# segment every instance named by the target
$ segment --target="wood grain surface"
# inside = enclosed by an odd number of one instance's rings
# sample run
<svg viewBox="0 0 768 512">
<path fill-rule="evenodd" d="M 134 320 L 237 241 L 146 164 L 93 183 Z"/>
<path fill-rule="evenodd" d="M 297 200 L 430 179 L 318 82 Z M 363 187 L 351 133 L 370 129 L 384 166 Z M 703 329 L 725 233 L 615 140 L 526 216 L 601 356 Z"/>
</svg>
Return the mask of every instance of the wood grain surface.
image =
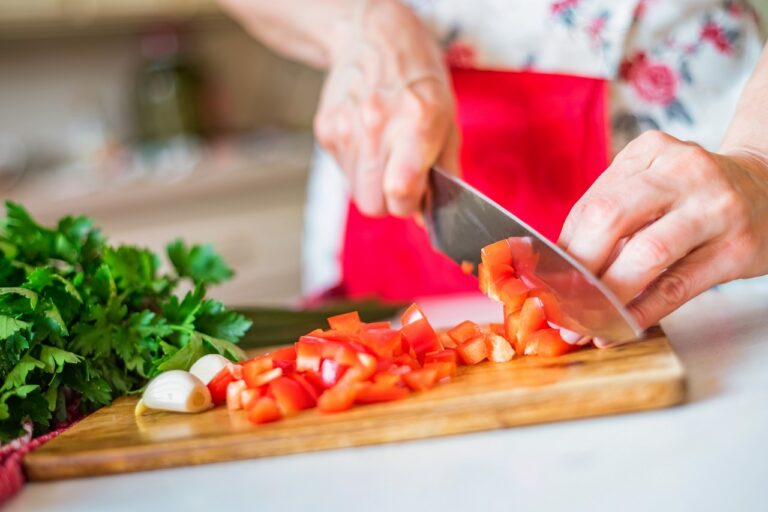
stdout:
<svg viewBox="0 0 768 512">
<path fill-rule="evenodd" d="M 588 349 L 557 358 L 519 357 L 508 363 L 486 363 L 461 369 L 453 381 L 398 402 L 354 407 L 351 411 L 324 415 L 313 409 L 273 424 L 254 426 L 247 421 L 242 411 L 228 411 L 224 406 L 199 414 L 152 412 L 136 419 L 133 412 L 136 398 L 124 397 L 91 415 L 69 430 L 26 457 L 24 466 L 31 480 L 48 480 L 119 473 L 392 442 L 465 433 L 545 422 L 660 408 L 683 402 L 685 395 L 684 370 L 662 332 L 656 330 L 644 340 L 612 349 Z"/>
</svg>

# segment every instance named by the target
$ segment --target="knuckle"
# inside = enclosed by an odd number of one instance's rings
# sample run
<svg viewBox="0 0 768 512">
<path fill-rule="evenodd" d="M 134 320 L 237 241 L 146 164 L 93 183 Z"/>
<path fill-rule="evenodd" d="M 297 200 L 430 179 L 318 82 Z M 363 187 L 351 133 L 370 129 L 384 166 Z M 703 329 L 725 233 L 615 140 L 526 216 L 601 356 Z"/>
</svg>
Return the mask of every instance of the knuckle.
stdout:
<svg viewBox="0 0 768 512">
<path fill-rule="evenodd" d="M 633 239 L 630 246 L 624 250 L 630 250 L 635 260 L 639 262 L 646 268 L 664 268 L 672 262 L 673 252 L 668 243 L 652 236 L 640 235 Z"/>
<path fill-rule="evenodd" d="M 581 221 L 589 227 L 600 227 L 613 224 L 617 221 L 620 215 L 620 206 L 618 201 L 612 197 L 603 195 L 597 195 L 586 201 L 582 207 L 582 212 Z"/>
<path fill-rule="evenodd" d="M 328 114 L 322 113 L 318 113 L 314 120 L 313 126 L 316 139 L 321 146 L 327 148 L 333 145 L 335 132 L 331 118 Z"/>
<path fill-rule="evenodd" d="M 687 167 L 692 168 L 704 176 L 710 176 L 716 173 L 719 169 L 712 154 L 700 146 L 696 145 L 691 145 L 680 153 L 679 162 Z"/>
<path fill-rule="evenodd" d="M 690 297 L 692 288 L 690 280 L 678 273 L 671 271 L 663 273 L 655 283 L 654 288 L 657 293 L 660 300 L 665 307 L 673 307 L 683 303 Z"/>
<path fill-rule="evenodd" d="M 668 142 L 672 139 L 670 136 L 663 132 L 658 130 L 649 130 L 642 133 L 636 140 L 645 147 L 656 146 L 664 144 Z"/>
<path fill-rule="evenodd" d="M 746 200 L 734 189 L 729 187 L 719 195 L 715 207 L 716 214 L 724 218 L 730 219 L 729 224 L 732 229 L 744 229 L 748 226 L 750 219 L 750 209 Z"/>
</svg>

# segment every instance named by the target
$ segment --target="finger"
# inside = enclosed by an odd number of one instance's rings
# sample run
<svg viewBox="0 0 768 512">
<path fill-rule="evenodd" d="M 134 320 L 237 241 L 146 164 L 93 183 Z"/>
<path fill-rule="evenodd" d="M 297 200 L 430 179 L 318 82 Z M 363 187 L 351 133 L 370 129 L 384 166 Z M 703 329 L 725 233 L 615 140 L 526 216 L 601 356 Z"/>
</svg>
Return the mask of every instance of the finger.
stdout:
<svg viewBox="0 0 768 512">
<path fill-rule="evenodd" d="M 461 135 L 457 125 L 454 121 L 451 127 L 446 144 L 438 158 L 437 164 L 442 169 L 453 175 L 460 177 L 462 176 L 460 160 Z"/>
<path fill-rule="evenodd" d="M 663 273 L 639 296 L 627 307 L 642 328 L 648 328 L 689 300 L 715 285 L 730 279 L 733 263 L 730 258 L 720 257 L 725 249 L 718 244 L 709 244 L 694 251 L 684 259 Z"/>
<path fill-rule="evenodd" d="M 682 145 L 674 144 L 678 140 L 662 132 L 656 131 L 647 131 L 631 142 L 616 156 L 610 165 L 596 180 L 585 194 L 574 206 L 565 221 L 557 244 L 566 250 L 571 242 L 580 220 L 591 197 L 603 190 L 648 170 L 657 163 L 660 154 L 675 154 L 683 150 Z"/>
<path fill-rule="evenodd" d="M 678 146 L 679 140 L 672 136 L 660 131 L 651 130 L 643 133 L 631 142 L 618 153 L 611 164 L 603 175 L 610 178 L 630 176 L 652 167 L 658 158 Z"/>
<path fill-rule="evenodd" d="M 380 216 L 386 213 L 386 208 L 382 186 L 385 162 L 382 152 L 383 141 L 382 141 L 385 118 L 384 109 L 378 96 L 374 93 L 360 108 L 362 129 L 361 130 L 360 151 L 354 173 L 354 198 L 357 206 L 363 214 L 370 216 Z"/>
<path fill-rule="evenodd" d="M 621 239 L 633 234 L 647 224 L 661 217 L 671 206 L 675 197 L 669 190 L 657 187 L 652 181 L 644 179 L 644 175 L 637 175 L 606 190 L 594 193 L 585 198 L 578 212 L 574 213 L 572 237 L 565 247 L 568 252 L 594 273 L 599 273 L 607 264 L 616 246 Z"/>
<path fill-rule="evenodd" d="M 404 110 L 401 122 L 392 123 L 388 129 L 391 136 L 390 155 L 384 173 L 384 187 L 387 209 L 392 215 L 407 217 L 417 210 L 426 187 L 427 173 L 445 146 L 450 126 L 447 118 L 442 111 L 442 107 L 434 103 L 433 99 L 423 99 L 431 94 L 427 91 L 423 96 L 416 93 L 408 94 L 403 98 Z M 417 90 L 426 83 L 413 84 L 412 89 Z"/>
<path fill-rule="evenodd" d="M 618 297 L 623 303 L 627 303 L 643 290 L 665 270 L 707 241 L 718 235 L 721 229 L 717 221 L 710 222 L 698 212 L 692 212 L 685 208 L 681 208 L 672 211 L 630 238 L 616 258 L 600 278 Z"/>
</svg>

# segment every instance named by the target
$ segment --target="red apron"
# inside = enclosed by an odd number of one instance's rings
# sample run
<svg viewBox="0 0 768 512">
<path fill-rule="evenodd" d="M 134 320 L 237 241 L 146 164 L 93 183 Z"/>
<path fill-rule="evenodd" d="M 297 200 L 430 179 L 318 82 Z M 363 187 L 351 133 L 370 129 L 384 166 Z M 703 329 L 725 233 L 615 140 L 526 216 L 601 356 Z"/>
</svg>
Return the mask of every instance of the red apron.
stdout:
<svg viewBox="0 0 768 512">
<path fill-rule="evenodd" d="M 469 70 L 452 71 L 453 84 L 458 104 L 458 118 L 463 140 L 461 161 L 464 179 L 552 239 L 556 238 L 571 207 L 607 166 L 608 140 L 605 81 L 589 78 L 534 73 Z M 409 300 L 415 297 L 473 290 L 477 288 L 477 280 L 462 273 L 458 265 L 431 248 L 426 232 L 411 219 L 383 218 L 366 218 L 350 203 L 342 256 L 342 292 L 349 297 L 375 296 L 389 300 Z"/>
</svg>

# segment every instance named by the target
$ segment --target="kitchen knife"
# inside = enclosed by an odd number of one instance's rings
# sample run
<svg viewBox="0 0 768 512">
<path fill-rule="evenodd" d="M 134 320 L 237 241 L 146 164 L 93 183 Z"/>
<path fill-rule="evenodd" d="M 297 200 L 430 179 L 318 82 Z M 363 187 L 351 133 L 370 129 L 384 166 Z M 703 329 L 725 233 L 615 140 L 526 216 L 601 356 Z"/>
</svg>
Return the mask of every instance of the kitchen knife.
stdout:
<svg viewBox="0 0 768 512">
<path fill-rule="evenodd" d="M 561 326 L 580 334 L 620 342 L 629 341 L 640 336 L 642 331 L 627 310 L 604 284 L 573 258 L 521 220 L 481 193 L 461 180 L 434 167 L 430 172 L 430 184 L 424 211 L 425 222 L 433 246 L 457 262 L 469 261 L 476 265 L 480 262 L 480 252 L 484 246 L 505 238 L 518 237 L 521 243 L 513 244 L 513 259 L 524 258 L 529 264 L 516 264 L 516 270 L 523 280 L 551 292 L 558 301 L 563 315 L 559 322 Z M 514 246 L 521 250 L 515 254 Z M 530 259 L 531 248 L 534 255 Z"/>
</svg>

